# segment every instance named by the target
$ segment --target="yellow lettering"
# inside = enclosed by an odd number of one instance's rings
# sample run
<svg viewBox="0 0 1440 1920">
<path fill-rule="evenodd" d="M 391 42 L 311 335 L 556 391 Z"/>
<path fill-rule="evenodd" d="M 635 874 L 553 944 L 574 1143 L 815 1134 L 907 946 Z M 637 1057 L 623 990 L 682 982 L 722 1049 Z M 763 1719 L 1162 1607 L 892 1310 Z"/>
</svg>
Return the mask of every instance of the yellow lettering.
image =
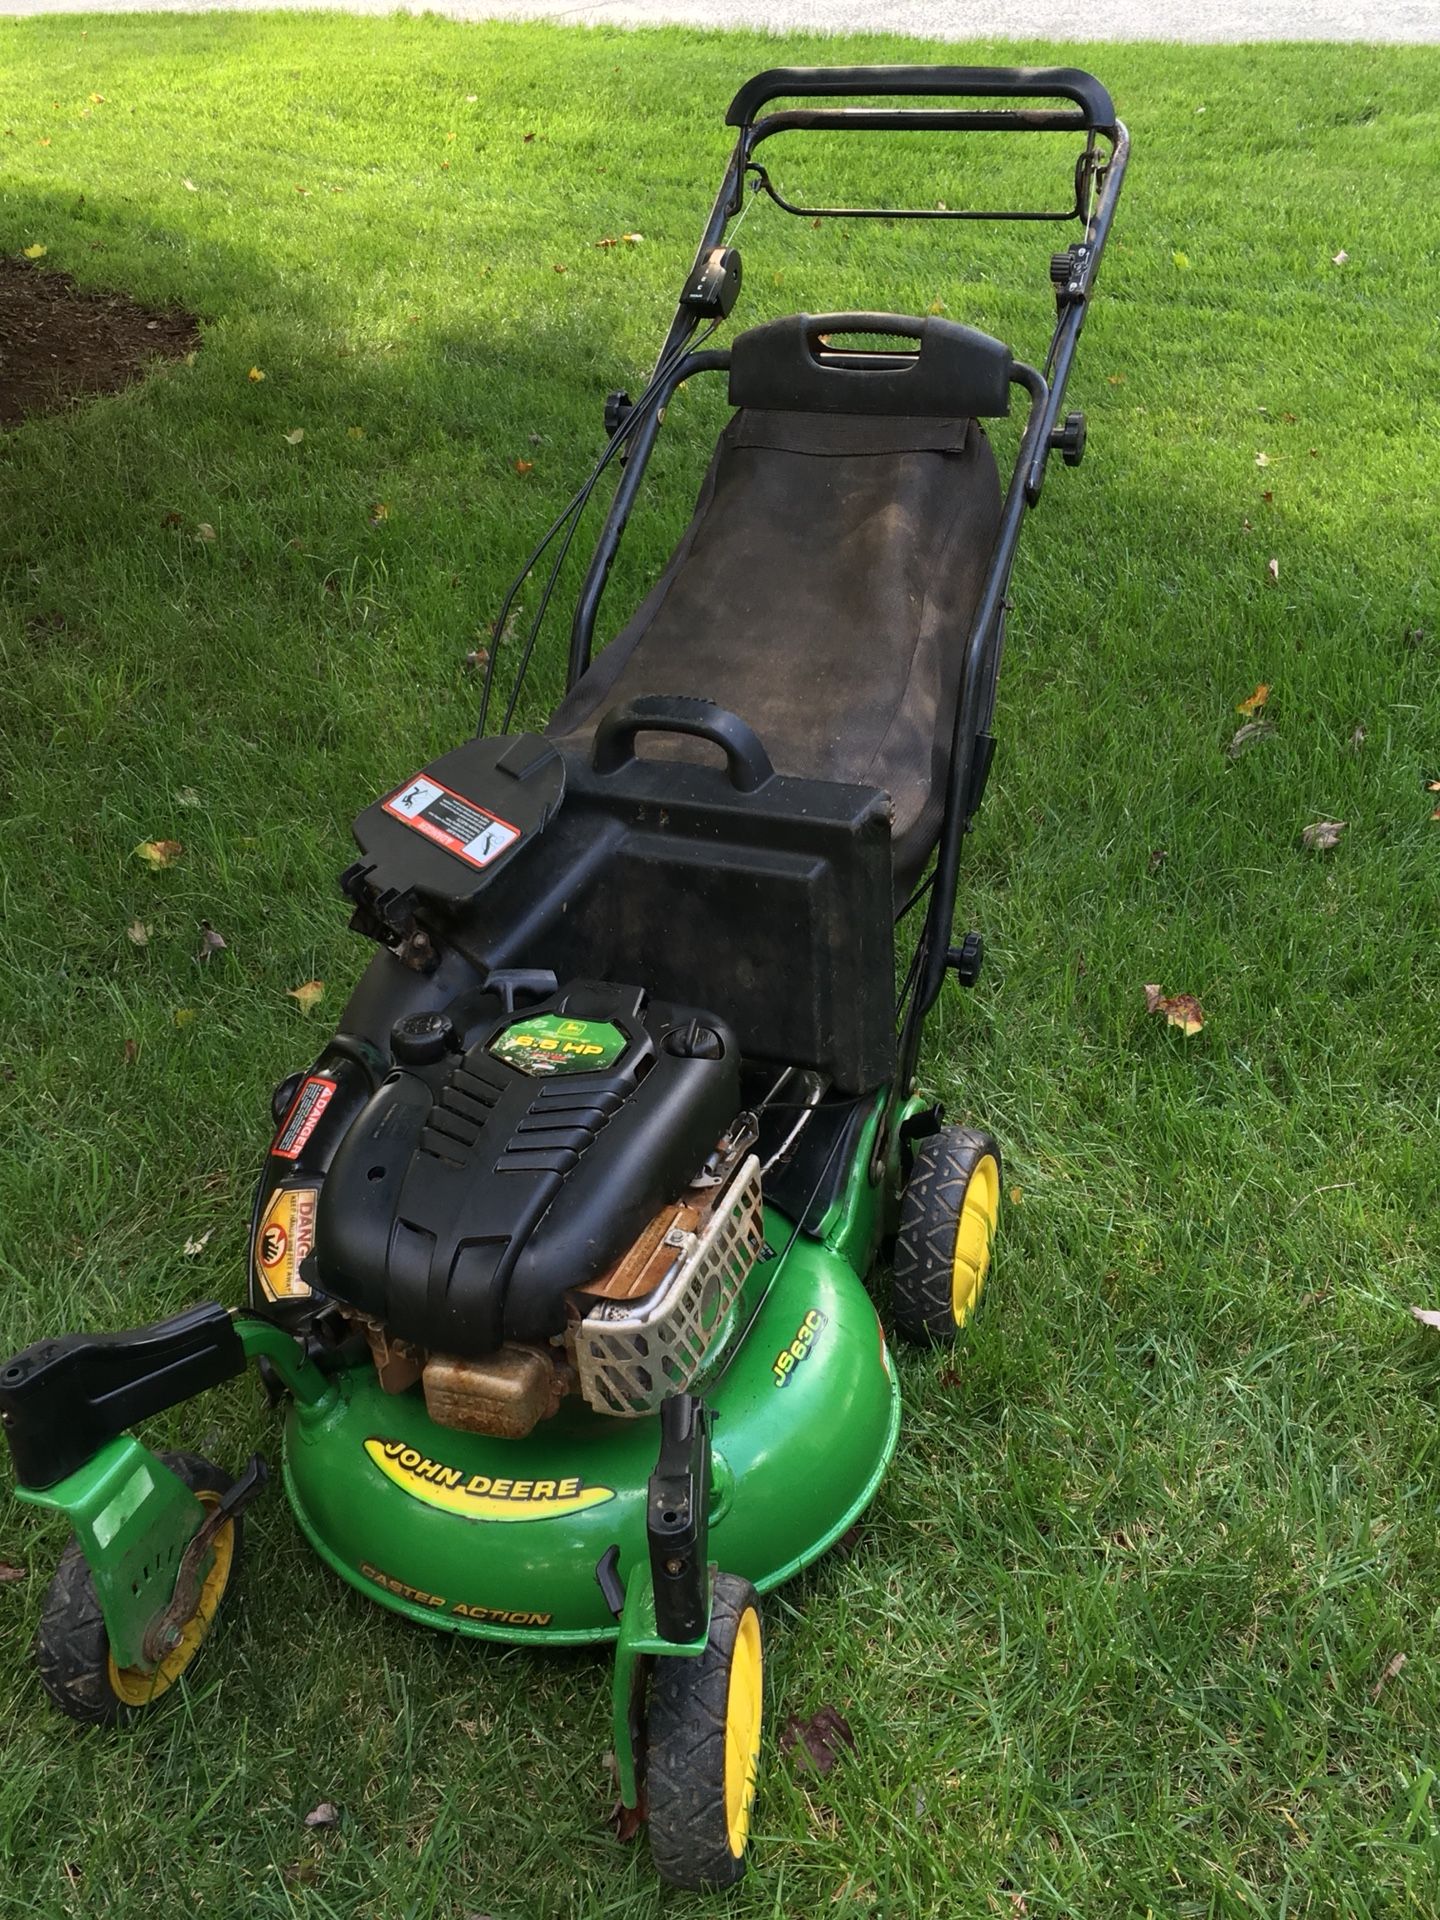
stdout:
<svg viewBox="0 0 1440 1920">
<path fill-rule="evenodd" d="M 579 1478 L 567 1478 L 557 1482 L 556 1493 L 558 1497 L 564 1498 L 572 1497 L 579 1493 L 580 1483 Z"/>
<path fill-rule="evenodd" d="M 508 1478 L 494 1480 L 491 1487 L 491 1494 L 497 1498 L 512 1498 L 512 1481 Z"/>
<path fill-rule="evenodd" d="M 556 1482 L 545 1480 L 534 1482 L 534 1498 L 541 1499 L 554 1498 L 556 1491 Z"/>
<path fill-rule="evenodd" d="M 518 1500 L 531 1498 L 534 1482 L 526 1480 L 514 1482 L 512 1497 Z"/>
</svg>

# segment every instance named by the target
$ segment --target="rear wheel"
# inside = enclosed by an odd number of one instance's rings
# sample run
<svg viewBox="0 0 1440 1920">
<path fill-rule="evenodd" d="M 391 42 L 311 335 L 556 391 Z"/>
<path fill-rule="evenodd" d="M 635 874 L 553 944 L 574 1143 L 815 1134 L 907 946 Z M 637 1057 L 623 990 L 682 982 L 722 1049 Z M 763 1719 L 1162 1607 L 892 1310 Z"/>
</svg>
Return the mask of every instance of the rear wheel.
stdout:
<svg viewBox="0 0 1440 1920">
<path fill-rule="evenodd" d="M 667 1884 L 695 1890 L 726 1888 L 743 1877 L 755 1793 L 762 1720 L 763 1652 L 758 1598 L 749 1582 L 723 1573 L 717 1576 L 707 1646 L 699 1656 L 662 1656 L 655 1663 L 648 1716 L 646 1773 L 651 1847 L 657 1871 Z"/>
<path fill-rule="evenodd" d="M 899 1334 L 917 1344 L 944 1344 L 952 1341 L 978 1302 L 988 1273 L 999 1210 L 1002 1162 L 998 1145 L 989 1133 L 947 1126 L 921 1143 L 902 1197 L 893 1268 L 893 1316 Z"/>
<path fill-rule="evenodd" d="M 221 1605 L 233 1584 L 241 1559 L 242 1523 L 238 1516 L 221 1527 L 211 1546 L 209 1570 L 202 1581 L 195 1609 L 181 1629 L 177 1643 L 154 1668 L 116 1666 L 91 1573 L 78 1540 L 72 1538 L 62 1554 L 45 1599 L 35 1642 L 35 1659 L 41 1682 L 54 1704 L 71 1719 L 88 1724 L 116 1725 L 153 1704 L 188 1670 L 208 1638 Z M 207 1509 L 216 1506 L 232 1484 L 232 1477 L 200 1456 L 170 1451 L 158 1457 L 194 1492 Z"/>
</svg>

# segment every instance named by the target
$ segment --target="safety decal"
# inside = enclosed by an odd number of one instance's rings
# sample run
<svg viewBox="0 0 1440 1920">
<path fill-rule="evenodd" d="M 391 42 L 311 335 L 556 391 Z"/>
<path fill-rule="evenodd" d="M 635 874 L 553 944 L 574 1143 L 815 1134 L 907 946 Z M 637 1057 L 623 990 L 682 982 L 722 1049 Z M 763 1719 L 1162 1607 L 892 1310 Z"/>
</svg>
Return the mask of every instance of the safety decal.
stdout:
<svg viewBox="0 0 1440 1920">
<path fill-rule="evenodd" d="M 585 1484 L 577 1477 L 552 1480 L 513 1479 L 472 1474 L 429 1457 L 401 1441 L 371 1435 L 363 1442 L 367 1455 L 384 1476 L 413 1497 L 440 1510 L 473 1519 L 499 1522 L 536 1521 L 579 1513 L 614 1499 L 613 1488 Z"/>
<path fill-rule="evenodd" d="M 600 1070 L 613 1065 L 628 1045 L 625 1034 L 610 1022 L 583 1020 L 552 1014 L 527 1017 L 505 1029 L 492 1043 L 490 1051 L 498 1058 L 528 1075 L 537 1077 Z"/>
<path fill-rule="evenodd" d="M 269 1300 L 308 1296 L 312 1290 L 300 1277 L 300 1265 L 314 1245 L 318 1187 L 276 1189 L 267 1203 L 255 1240 L 255 1268 L 260 1288 Z"/>
<path fill-rule="evenodd" d="M 485 868 L 520 838 L 520 830 L 435 780 L 430 774 L 419 774 L 384 801 L 382 809 L 476 868 Z"/>
<path fill-rule="evenodd" d="M 810 1355 L 818 1335 L 827 1323 L 827 1316 L 816 1308 L 807 1312 L 791 1342 L 779 1352 L 771 1368 L 775 1386 L 782 1388 L 788 1384 L 796 1367 Z"/>
<path fill-rule="evenodd" d="M 310 1139 L 337 1090 L 337 1081 L 325 1075 L 310 1075 L 303 1082 L 273 1141 L 270 1151 L 273 1156 L 293 1160 L 297 1159 Z"/>
</svg>

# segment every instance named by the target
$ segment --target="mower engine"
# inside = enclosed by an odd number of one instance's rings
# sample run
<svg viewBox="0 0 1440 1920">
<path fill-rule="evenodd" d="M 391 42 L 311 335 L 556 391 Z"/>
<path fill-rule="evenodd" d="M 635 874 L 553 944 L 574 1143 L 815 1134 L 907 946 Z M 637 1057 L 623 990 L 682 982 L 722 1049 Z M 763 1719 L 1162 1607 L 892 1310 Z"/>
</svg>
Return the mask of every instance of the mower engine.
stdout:
<svg viewBox="0 0 1440 1920">
<path fill-rule="evenodd" d="M 754 1117 L 740 1111 L 740 1056 L 731 1032 L 712 1016 L 652 999 L 640 988 L 578 982 L 523 1011 L 505 1011 L 502 994 L 481 987 L 459 995 L 446 1010 L 402 1016 L 390 1033 L 390 1071 L 358 1083 L 354 1053 L 341 1036 L 289 1096 L 272 1148 L 256 1231 L 254 1268 L 263 1296 L 333 1304 L 368 1341 L 382 1387 L 395 1393 L 422 1387 L 430 1417 L 447 1428 L 521 1438 L 574 1392 L 597 1412 L 625 1417 L 650 1413 L 710 1370 L 742 1315 L 744 1290 L 763 1253 L 763 1227 Z"/>
</svg>

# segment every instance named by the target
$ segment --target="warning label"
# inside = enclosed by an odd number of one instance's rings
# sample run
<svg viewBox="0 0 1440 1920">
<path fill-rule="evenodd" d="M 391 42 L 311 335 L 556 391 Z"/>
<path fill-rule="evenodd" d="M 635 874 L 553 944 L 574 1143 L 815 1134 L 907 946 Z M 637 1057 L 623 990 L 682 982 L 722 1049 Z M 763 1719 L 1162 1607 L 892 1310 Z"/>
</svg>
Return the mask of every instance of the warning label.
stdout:
<svg viewBox="0 0 1440 1920">
<path fill-rule="evenodd" d="M 485 868 L 521 837 L 518 829 L 434 780 L 429 774 L 418 775 L 382 803 L 385 811 L 477 868 Z"/>
<path fill-rule="evenodd" d="M 325 1075 L 311 1075 L 303 1083 L 271 1146 L 272 1155 L 292 1160 L 297 1159 L 314 1132 L 337 1089 L 337 1082 Z"/>
<path fill-rule="evenodd" d="M 300 1265 L 313 1247 L 318 1188 L 277 1189 L 270 1198 L 255 1243 L 256 1269 L 260 1287 L 270 1300 L 309 1295 L 311 1289 L 300 1277 Z"/>
</svg>

